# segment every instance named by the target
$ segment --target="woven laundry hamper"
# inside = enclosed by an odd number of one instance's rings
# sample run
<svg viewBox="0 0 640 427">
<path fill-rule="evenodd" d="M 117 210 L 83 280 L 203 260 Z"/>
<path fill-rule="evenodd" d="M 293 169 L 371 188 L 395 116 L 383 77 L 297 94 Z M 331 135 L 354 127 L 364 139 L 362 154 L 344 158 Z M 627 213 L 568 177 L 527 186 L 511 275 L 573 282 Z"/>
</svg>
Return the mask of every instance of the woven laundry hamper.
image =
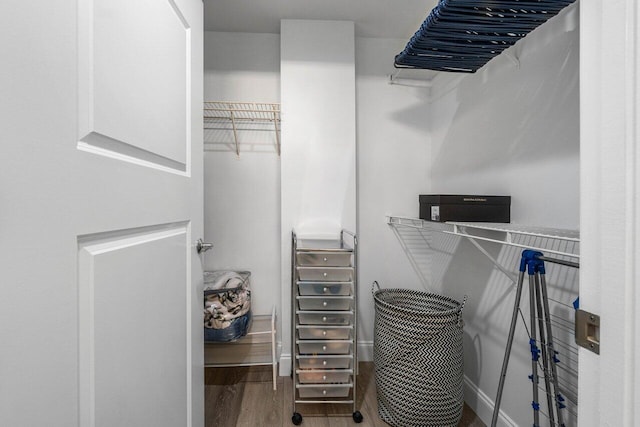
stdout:
<svg viewBox="0 0 640 427">
<path fill-rule="evenodd" d="M 394 427 L 456 427 L 461 419 L 463 404 L 463 331 L 462 311 L 467 297 L 462 303 L 441 295 L 406 289 L 381 289 L 372 291 L 375 302 L 374 360 L 378 408 L 380 418 Z"/>
</svg>

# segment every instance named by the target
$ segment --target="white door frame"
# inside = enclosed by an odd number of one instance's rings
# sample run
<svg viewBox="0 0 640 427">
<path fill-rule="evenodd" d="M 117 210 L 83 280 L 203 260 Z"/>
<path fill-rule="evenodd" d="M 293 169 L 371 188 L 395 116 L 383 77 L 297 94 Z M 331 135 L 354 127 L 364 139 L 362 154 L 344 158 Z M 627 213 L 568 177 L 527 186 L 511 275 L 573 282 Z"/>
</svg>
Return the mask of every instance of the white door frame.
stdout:
<svg viewBox="0 0 640 427">
<path fill-rule="evenodd" d="M 640 296 L 636 288 L 640 278 L 637 268 L 640 243 L 640 179 L 640 152 L 637 148 L 640 105 L 640 56 L 638 52 L 640 45 L 640 8 L 635 0 L 604 1 L 598 0 L 582 0 L 580 4 L 580 34 L 581 184 L 581 238 L 582 254 L 580 274 L 580 308 L 601 315 L 600 356 L 581 348 L 579 355 L 579 421 L 581 426 L 634 426 L 640 423 L 638 398 L 640 394 L 640 335 L 640 316 L 636 314 Z"/>
</svg>

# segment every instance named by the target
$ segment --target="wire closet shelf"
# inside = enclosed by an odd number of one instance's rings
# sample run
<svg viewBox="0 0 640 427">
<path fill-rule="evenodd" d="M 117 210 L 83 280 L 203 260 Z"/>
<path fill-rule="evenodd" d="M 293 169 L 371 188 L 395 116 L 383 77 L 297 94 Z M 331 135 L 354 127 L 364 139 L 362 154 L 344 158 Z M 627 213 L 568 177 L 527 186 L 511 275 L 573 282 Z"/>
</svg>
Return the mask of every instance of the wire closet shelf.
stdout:
<svg viewBox="0 0 640 427">
<path fill-rule="evenodd" d="M 281 113 L 280 104 L 276 103 L 240 102 L 215 101 L 205 101 L 203 109 L 204 129 L 212 129 L 213 123 L 230 123 L 233 133 L 236 154 L 240 155 L 238 131 L 241 129 L 242 124 L 252 123 L 257 124 L 264 123 L 272 125 L 275 133 L 277 154 L 280 155 L 280 133 Z"/>
<path fill-rule="evenodd" d="M 437 5 L 426 18 L 421 26 L 408 42 L 404 50 L 395 57 L 394 65 L 398 68 L 407 68 L 428 69 L 440 71 L 473 73 L 535 29 L 557 14 L 576 0 L 440 0 Z"/>
<path fill-rule="evenodd" d="M 387 216 L 387 224 L 396 227 L 405 227 L 421 229 L 429 229 L 434 231 L 468 238 L 474 240 L 491 242 L 520 248 L 537 250 L 575 260 L 580 260 L 579 252 L 580 234 L 578 230 L 563 229 L 500 223 L 472 223 L 456 222 L 436 223 L 416 218 L 397 216 Z M 488 236 L 476 233 L 479 230 L 498 232 L 502 234 L 502 238 Z M 519 242 L 516 236 L 524 236 L 535 239 L 534 242 L 529 242 L 525 244 Z M 565 243 L 555 247 L 551 247 L 543 243 L 549 240 Z"/>
</svg>

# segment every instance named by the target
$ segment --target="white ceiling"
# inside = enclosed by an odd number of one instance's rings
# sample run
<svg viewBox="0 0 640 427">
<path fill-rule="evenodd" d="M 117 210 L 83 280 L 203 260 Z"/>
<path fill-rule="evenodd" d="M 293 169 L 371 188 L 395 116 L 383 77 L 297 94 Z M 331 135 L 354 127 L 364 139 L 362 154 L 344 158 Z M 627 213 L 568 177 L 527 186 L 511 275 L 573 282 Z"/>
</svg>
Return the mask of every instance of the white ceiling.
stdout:
<svg viewBox="0 0 640 427">
<path fill-rule="evenodd" d="M 437 0 L 205 0 L 205 29 L 210 31 L 264 33 L 280 33 L 280 19 L 342 20 L 355 21 L 356 36 L 365 37 L 376 37 L 408 39 L 415 33 L 433 7 L 437 4 Z"/>
</svg>

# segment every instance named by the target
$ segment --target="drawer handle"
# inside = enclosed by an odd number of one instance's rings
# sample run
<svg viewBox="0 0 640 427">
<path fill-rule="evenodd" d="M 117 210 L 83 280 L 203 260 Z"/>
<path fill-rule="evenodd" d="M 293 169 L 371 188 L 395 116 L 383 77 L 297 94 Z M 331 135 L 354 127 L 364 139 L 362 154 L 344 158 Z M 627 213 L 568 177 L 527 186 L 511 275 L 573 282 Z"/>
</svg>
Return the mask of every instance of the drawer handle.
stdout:
<svg viewBox="0 0 640 427">
<path fill-rule="evenodd" d="M 327 277 L 327 273 L 325 271 L 323 274 L 324 277 Z"/>
<path fill-rule="evenodd" d="M 325 256 L 323 259 L 324 262 L 327 262 L 327 258 Z"/>
<path fill-rule="evenodd" d="M 329 290 L 328 287 L 324 287 L 323 289 L 323 293 L 328 293 Z"/>
<path fill-rule="evenodd" d="M 323 390 L 322 394 L 323 392 L 323 395 L 325 395 L 327 394 L 327 390 Z"/>
<path fill-rule="evenodd" d="M 325 360 L 324 359 L 322 363 L 324 367 L 325 366 L 327 365 L 327 361 Z"/>
<path fill-rule="evenodd" d="M 327 350 L 327 346 L 325 345 L 323 345 L 322 348 L 323 351 L 326 351 Z"/>
<path fill-rule="evenodd" d="M 324 380 L 322 381 L 326 381 L 327 377 L 326 375 L 323 375 L 322 379 Z"/>
<path fill-rule="evenodd" d="M 325 330 L 323 330 L 322 333 L 323 336 L 326 336 L 327 335 L 327 331 Z"/>
<path fill-rule="evenodd" d="M 326 316 L 322 318 L 322 321 L 325 322 L 327 321 L 327 317 Z"/>
<path fill-rule="evenodd" d="M 323 301 L 323 307 L 327 307 L 328 304 L 327 301 Z"/>
</svg>

